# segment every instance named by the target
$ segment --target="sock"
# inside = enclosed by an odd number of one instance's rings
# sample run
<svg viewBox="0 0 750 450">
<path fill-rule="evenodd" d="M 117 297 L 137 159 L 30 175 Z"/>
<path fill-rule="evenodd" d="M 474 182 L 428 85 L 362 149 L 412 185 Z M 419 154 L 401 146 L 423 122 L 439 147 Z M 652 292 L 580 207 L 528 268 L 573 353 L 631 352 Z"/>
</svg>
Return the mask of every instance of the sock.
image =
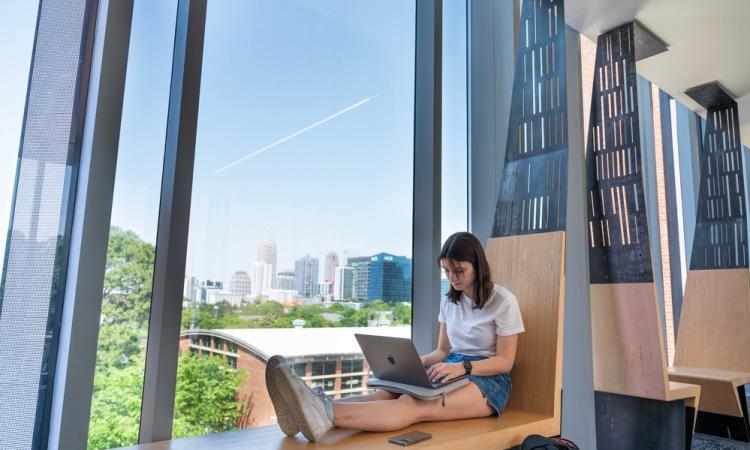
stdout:
<svg viewBox="0 0 750 450">
<path fill-rule="evenodd" d="M 326 413 L 327 416 L 330 421 L 333 422 L 334 414 L 334 408 L 333 401 L 329 398 L 327 397 L 323 399 Z"/>
</svg>

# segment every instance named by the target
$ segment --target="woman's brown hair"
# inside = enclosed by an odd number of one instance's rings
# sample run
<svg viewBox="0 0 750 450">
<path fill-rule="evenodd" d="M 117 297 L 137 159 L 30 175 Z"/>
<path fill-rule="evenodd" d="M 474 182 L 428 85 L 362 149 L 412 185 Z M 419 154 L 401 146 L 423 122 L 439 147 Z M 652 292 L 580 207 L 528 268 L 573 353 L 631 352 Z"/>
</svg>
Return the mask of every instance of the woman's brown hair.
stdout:
<svg viewBox="0 0 750 450">
<path fill-rule="evenodd" d="M 441 260 L 446 259 L 455 266 L 457 262 L 468 262 L 472 264 L 475 272 L 475 287 L 476 295 L 473 306 L 476 309 L 481 309 L 489 299 L 492 294 L 494 286 L 491 280 L 491 271 L 484 251 L 480 242 L 473 234 L 466 232 L 459 232 L 450 236 L 444 243 L 437 261 L 438 266 L 441 267 Z M 461 297 L 461 291 L 457 291 L 451 284 L 446 295 L 449 300 L 455 304 L 459 302 Z"/>
</svg>

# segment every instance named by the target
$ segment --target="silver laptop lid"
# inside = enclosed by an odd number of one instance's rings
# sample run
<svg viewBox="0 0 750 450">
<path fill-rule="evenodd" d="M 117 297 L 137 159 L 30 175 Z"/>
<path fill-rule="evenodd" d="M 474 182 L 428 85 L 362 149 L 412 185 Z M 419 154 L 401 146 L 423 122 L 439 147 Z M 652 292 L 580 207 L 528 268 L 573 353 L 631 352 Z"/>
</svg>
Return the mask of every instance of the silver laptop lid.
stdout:
<svg viewBox="0 0 750 450">
<path fill-rule="evenodd" d="M 411 339 L 405 338 L 360 334 L 354 334 L 374 375 L 379 379 L 428 388 L 434 388 L 436 384 L 431 383 Z"/>
</svg>

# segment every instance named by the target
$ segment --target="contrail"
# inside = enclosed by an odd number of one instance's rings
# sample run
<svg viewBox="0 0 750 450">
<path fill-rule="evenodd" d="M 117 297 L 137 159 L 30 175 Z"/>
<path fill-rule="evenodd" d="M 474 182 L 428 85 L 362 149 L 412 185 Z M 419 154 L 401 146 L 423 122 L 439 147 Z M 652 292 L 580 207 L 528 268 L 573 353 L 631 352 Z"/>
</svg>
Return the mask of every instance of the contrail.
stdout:
<svg viewBox="0 0 750 450">
<path fill-rule="evenodd" d="M 303 128 L 291 134 L 261 148 L 213 172 L 213 175 L 217 175 L 239 164 L 264 152 L 278 145 L 294 138 L 333 119 L 357 108 L 369 102 L 377 96 L 377 94 L 375 94 L 351 105 L 310 125 Z"/>
</svg>

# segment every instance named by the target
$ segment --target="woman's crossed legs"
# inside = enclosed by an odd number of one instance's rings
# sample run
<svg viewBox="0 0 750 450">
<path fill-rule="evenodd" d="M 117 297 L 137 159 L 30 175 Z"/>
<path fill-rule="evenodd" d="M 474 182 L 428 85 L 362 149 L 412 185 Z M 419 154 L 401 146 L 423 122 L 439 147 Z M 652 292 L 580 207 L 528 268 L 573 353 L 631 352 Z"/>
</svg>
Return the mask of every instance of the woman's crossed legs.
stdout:
<svg viewBox="0 0 750 450">
<path fill-rule="evenodd" d="M 380 390 L 373 394 L 348 398 L 334 401 L 333 425 L 343 428 L 377 432 L 398 430 L 419 422 L 486 417 L 492 415 L 494 411 L 486 402 L 480 390 L 475 384 L 471 383 L 446 395 L 444 407 L 441 399 L 431 400 L 422 400 L 405 394 L 400 395 Z"/>
<path fill-rule="evenodd" d="M 373 394 L 334 401 L 328 396 L 319 394 L 310 389 L 292 370 L 282 357 L 274 356 L 269 361 L 266 380 L 275 409 L 280 420 L 285 420 L 282 429 L 287 435 L 292 436 L 301 431 L 307 440 L 314 441 L 334 426 L 347 429 L 367 431 L 392 431 L 401 429 L 418 422 L 486 417 L 493 413 L 493 409 L 487 403 L 477 385 L 471 382 L 467 385 L 447 394 L 443 406 L 443 399 L 423 400 L 407 395 L 398 396 L 384 391 L 378 391 Z"/>
</svg>

